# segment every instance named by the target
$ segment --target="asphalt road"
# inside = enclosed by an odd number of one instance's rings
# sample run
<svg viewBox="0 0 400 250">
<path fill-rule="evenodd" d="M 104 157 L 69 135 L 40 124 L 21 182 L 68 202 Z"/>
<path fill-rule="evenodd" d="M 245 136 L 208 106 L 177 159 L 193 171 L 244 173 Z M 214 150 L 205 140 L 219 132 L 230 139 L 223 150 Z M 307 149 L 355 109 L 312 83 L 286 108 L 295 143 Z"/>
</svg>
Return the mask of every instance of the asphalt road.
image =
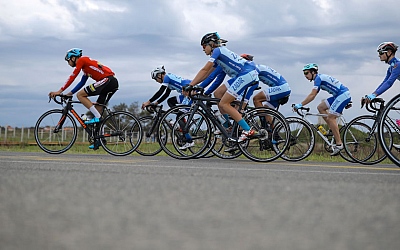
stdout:
<svg viewBox="0 0 400 250">
<path fill-rule="evenodd" d="M 364 166 L 356 164 L 305 162 L 292 163 L 281 161 L 265 164 L 258 164 L 245 159 L 223 160 L 217 158 L 181 161 L 166 157 L 145 157 L 134 155 L 123 157 L 116 157 L 105 155 L 51 155 L 43 153 L 22 153 L 0 152 L 0 250 L 91 249 L 101 250 L 118 249 L 168 249 L 203 250 L 286 249 L 306 250 L 319 249 L 356 249 L 369 250 L 382 249 L 389 250 L 400 249 L 400 168 L 393 165 Z"/>
</svg>

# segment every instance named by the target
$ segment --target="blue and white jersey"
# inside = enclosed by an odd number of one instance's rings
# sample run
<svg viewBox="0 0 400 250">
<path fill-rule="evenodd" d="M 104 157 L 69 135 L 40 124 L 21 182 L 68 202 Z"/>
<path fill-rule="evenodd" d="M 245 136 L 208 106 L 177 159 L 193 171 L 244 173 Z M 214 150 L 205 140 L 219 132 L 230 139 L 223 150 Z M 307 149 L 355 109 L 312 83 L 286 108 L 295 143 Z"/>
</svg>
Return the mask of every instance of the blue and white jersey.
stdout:
<svg viewBox="0 0 400 250">
<path fill-rule="evenodd" d="M 226 74 L 222 69 L 220 66 L 217 66 L 211 74 L 201 83 L 198 85 L 204 88 L 206 88 L 212 82 L 211 86 L 203 93 L 207 95 L 212 93 L 220 86 L 224 79 L 226 75 Z M 215 78 L 215 82 L 214 80 Z"/>
<path fill-rule="evenodd" d="M 325 91 L 326 91 L 330 94 L 331 94 L 335 97 L 347 91 L 349 91 L 349 89 L 345 86 L 338 80 L 333 77 L 330 76 L 325 74 L 317 74 L 317 75 L 314 80 L 314 86 L 313 88 L 318 90 L 318 93 L 321 89 Z"/>
<path fill-rule="evenodd" d="M 164 79 L 162 85 L 167 86 L 168 89 L 174 90 L 180 93 L 182 93 L 182 87 L 189 84 L 191 81 L 192 80 L 182 78 L 182 77 L 176 75 L 171 73 L 166 73 L 166 76 L 165 74 Z"/>
<path fill-rule="evenodd" d="M 284 76 L 281 75 L 276 71 L 268 66 L 264 65 L 261 65 L 257 64 L 256 66 L 259 71 L 259 75 L 258 76 L 260 81 L 269 86 L 269 87 L 273 87 L 280 86 L 288 82 L 282 77 Z"/>
<path fill-rule="evenodd" d="M 224 46 L 222 47 L 218 47 L 214 49 L 209 61 L 214 63 L 214 67 L 220 66 L 223 70 L 229 77 L 233 78 L 237 77 L 239 73 L 244 72 L 250 71 L 255 69 L 255 65 L 253 64 L 248 63 L 248 61 L 228 49 Z"/>
<path fill-rule="evenodd" d="M 400 81 L 400 60 L 397 58 L 393 58 L 391 59 L 393 60 L 389 61 L 389 65 L 390 65 L 387 71 L 385 79 L 383 81 L 378 87 L 375 91 L 375 92 L 377 95 L 381 95 L 383 93 L 393 85 L 396 79 Z"/>
</svg>

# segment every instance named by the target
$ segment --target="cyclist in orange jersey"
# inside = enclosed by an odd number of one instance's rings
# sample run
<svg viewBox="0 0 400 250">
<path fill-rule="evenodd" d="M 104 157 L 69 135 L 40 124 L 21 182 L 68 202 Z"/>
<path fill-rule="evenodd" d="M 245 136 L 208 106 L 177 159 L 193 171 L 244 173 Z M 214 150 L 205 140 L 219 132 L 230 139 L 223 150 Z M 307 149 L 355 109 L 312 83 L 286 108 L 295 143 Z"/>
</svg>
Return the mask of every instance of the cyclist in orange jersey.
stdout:
<svg viewBox="0 0 400 250">
<path fill-rule="evenodd" d="M 60 94 L 70 86 L 81 71 L 84 73 L 80 82 L 66 95 L 72 95 L 78 92 L 77 95 L 78 100 L 87 108 L 91 111 L 95 118 L 85 122 L 87 124 L 91 124 L 99 122 L 101 117 L 101 112 L 102 110 L 100 106 L 96 106 L 89 100 L 88 96 L 98 96 L 97 103 L 101 104 L 105 104 L 107 95 L 110 91 L 112 96 L 117 90 L 119 85 L 114 73 L 110 68 L 87 56 L 82 56 L 82 49 L 74 48 L 67 51 L 65 59 L 71 67 L 75 68 L 64 85 L 57 91 L 51 92 L 49 94 L 50 98 Z M 83 89 L 80 90 L 86 83 L 89 77 L 96 81 L 96 82 L 89 85 Z"/>
</svg>

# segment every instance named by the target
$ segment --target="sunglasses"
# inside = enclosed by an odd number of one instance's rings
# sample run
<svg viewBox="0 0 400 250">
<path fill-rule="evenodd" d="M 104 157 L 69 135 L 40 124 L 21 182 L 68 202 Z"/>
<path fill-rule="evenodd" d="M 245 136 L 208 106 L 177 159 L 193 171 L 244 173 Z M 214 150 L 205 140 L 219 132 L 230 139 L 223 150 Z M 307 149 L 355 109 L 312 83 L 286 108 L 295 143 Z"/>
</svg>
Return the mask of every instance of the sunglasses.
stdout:
<svg viewBox="0 0 400 250">
<path fill-rule="evenodd" d="M 204 50 L 206 47 L 207 45 L 208 47 L 209 43 L 205 43 L 207 44 L 203 44 L 202 47 Z"/>
<path fill-rule="evenodd" d="M 379 55 L 382 55 L 388 51 L 378 51 Z"/>
<path fill-rule="evenodd" d="M 305 71 L 303 72 L 305 76 L 306 75 L 307 75 L 311 72 L 309 71 Z"/>
</svg>

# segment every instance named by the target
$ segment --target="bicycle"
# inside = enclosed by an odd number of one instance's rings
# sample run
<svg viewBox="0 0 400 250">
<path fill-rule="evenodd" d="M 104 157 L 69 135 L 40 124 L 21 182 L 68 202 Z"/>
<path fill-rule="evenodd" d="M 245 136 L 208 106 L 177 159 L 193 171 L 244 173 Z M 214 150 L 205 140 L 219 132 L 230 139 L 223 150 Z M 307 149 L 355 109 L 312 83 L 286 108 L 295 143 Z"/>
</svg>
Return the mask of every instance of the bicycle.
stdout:
<svg viewBox="0 0 400 250">
<path fill-rule="evenodd" d="M 139 118 L 142 128 L 143 133 L 142 140 L 139 146 L 136 150 L 137 153 L 144 156 L 154 156 L 161 152 L 162 150 L 160 143 L 164 143 L 165 144 L 168 139 L 168 135 L 164 126 L 171 127 L 170 123 L 165 122 L 162 128 L 163 128 L 162 132 L 161 141 L 159 141 L 158 132 L 158 127 L 160 120 L 162 116 L 165 112 L 163 109 L 163 105 L 150 104 L 144 108 L 152 115 L 143 116 Z"/>
<path fill-rule="evenodd" d="M 46 112 L 40 116 L 35 126 L 34 134 L 38 146 L 47 153 L 52 154 L 60 154 L 65 152 L 71 148 L 76 141 L 78 132 L 77 120 L 87 134 L 89 143 L 94 144 L 94 149 L 98 149 L 101 145 L 108 154 L 116 156 L 123 156 L 131 154 L 140 144 L 142 137 L 142 128 L 138 119 L 130 113 L 125 111 L 112 111 L 104 104 L 94 104 L 103 107 L 102 115 L 103 119 L 99 123 L 91 124 L 85 124 L 85 122 L 77 113 L 72 106 L 75 104 L 81 104 L 81 102 L 72 100 L 72 96 L 59 95 L 60 100 L 57 100 L 57 97 L 49 99 L 49 103 L 52 100 L 63 107 L 62 109 L 53 109 Z M 107 104 L 109 98 L 107 96 L 106 101 Z"/>
<path fill-rule="evenodd" d="M 400 93 L 390 100 L 384 108 L 378 121 L 378 134 L 380 143 L 384 151 L 389 159 L 395 164 L 400 167 L 400 114 Z"/>
<path fill-rule="evenodd" d="M 384 107 L 384 100 L 380 98 L 376 98 L 366 105 L 365 106 L 367 111 L 373 113 L 373 115 L 363 115 L 355 118 L 348 123 L 345 128 L 343 134 L 344 149 L 353 161 L 366 165 L 376 164 L 384 160 L 386 156 L 379 143 L 379 137 L 377 131 L 378 123 L 381 118 Z M 392 134 L 389 128 L 388 123 L 385 126 L 385 139 L 391 144 L 393 143 L 392 139 Z M 361 109 L 365 105 L 365 99 L 361 103 Z"/>
<path fill-rule="evenodd" d="M 189 133 L 196 142 L 195 144 L 197 148 L 189 154 L 184 154 L 178 150 L 179 147 L 176 145 L 170 148 L 163 149 L 171 156 L 180 159 L 192 159 L 199 155 L 207 148 L 211 151 L 214 147 L 216 142 L 216 137 L 214 133 L 217 129 L 221 131 L 221 135 L 227 141 L 231 142 L 248 158 L 254 161 L 262 162 L 266 162 L 274 160 L 280 157 L 288 145 L 289 129 L 284 117 L 279 113 L 273 110 L 262 107 L 244 111 L 243 117 L 246 121 L 256 132 L 256 134 L 244 142 L 238 143 L 236 137 L 241 134 L 240 127 L 235 122 L 232 126 L 232 131 L 230 134 L 223 125 L 218 120 L 215 116 L 210 104 L 211 102 L 218 103 L 221 99 L 208 97 L 203 95 L 204 89 L 200 87 L 196 86 L 192 88 L 195 94 L 190 94 L 193 103 L 189 111 L 184 112 L 177 117 L 177 121 L 184 121 L 185 125 L 183 129 L 183 133 Z M 260 117 L 267 115 L 273 116 L 273 123 L 267 128 L 261 125 Z M 180 107 L 170 110 L 164 115 L 162 119 L 167 119 L 169 112 L 176 112 Z M 280 136 L 280 142 L 273 141 L 272 135 Z"/>
<path fill-rule="evenodd" d="M 304 107 L 299 108 L 295 112 L 301 117 L 287 117 L 286 119 L 289 125 L 291 133 L 289 141 L 290 141 L 288 149 L 282 154 L 281 158 L 288 161 L 299 161 L 307 158 L 313 151 L 316 144 L 316 140 L 315 135 L 316 133 L 324 142 L 324 148 L 327 152 L 332 153 L 332 147 L 335 143 L 332 131 L 326 131 L 325 128 L 321 129 L 310 120 L 309 116 L 316 117 L 326 117 L 326 114 L 310 113 L 310 108 Z M 338 116 L 338 123 L 341 125 L 340 132 L 341 134 L 344 129 L 346 122 L 343 116 Z M 344 152 L 340 151 L 340 156 L 347 161 L 352 162 L 349 156 L 347 156 Z M 347 108 L 348 108 L 352 105 L 349 104 Z M 291 105 L 294 107 L 294 104 Z"/>
</svg>

